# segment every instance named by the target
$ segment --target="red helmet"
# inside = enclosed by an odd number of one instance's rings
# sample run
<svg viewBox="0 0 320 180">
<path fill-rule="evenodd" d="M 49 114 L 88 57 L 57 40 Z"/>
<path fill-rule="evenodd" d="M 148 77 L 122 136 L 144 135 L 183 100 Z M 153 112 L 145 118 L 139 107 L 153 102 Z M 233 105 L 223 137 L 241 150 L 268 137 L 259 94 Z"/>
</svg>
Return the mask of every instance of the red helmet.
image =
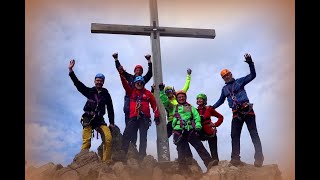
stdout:
<svg viewBox="0 0 320 180">
<path fill-rule="evenodd" d="M 143 74 L 143 67 L 140 65 L 136 65 L 134 69 L 135 72 L 136 68 L 140 68 L 142 71 Z"/>
</svg>

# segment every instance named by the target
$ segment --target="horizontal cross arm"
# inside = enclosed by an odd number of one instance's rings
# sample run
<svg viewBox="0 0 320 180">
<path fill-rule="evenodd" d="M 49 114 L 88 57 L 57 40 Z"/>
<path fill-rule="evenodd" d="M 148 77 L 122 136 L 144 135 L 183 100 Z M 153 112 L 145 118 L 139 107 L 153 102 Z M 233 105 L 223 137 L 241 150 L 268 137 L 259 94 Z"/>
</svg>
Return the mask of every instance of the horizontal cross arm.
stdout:
<svg viewBox="0 0 320 180">
<path fill-rule="evenodd" d="M 91 33 L 95 33 L 116 34 L 135 35 L 139 35 L 150 36 L 153 31 L 158 31 L 160 34 L 160 36 L 179 37 L 203 38 L 207 38 L 214 39 L 216 35 L 214 29 L 206 29 L 188 28 L 166 27 L 158 27 L 154 28 L 151 26 L 144 26 L 130 25 L 110 24 L 106 24 L 92 23 L 91 26 Z"/>
<path fill-rule="evenodd" d="M 113 34 L 117 34 L 136 35 L 141 35 L 150 36 L 151 31 L 145 31 L 145 29 L 149 28 L 150 30 L 150 26 L 146 26 L 128 25 L 110 24 L 103 24 L 95 23 L 91 23 L 91 33 L 100 33 Z"/>
<path fill-rule="evenodd" d="M 165 31 L 162 31 L 160 32 L 161 36 L 179 37 L 183 37 L 200 38 L 207 38 L 214 39 L 216 35 L 214 29 L 204 29 L 190 28 L 186 28 L 168 27 L 160 27 L 161 29 L 165 29 Z"/>
</svg>

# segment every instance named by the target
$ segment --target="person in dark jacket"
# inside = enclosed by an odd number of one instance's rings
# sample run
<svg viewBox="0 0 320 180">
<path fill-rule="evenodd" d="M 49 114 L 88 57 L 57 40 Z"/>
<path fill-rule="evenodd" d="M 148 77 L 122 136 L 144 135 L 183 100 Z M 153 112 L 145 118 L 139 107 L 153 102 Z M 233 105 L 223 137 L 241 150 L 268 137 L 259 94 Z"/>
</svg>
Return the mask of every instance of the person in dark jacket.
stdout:
<svg viewBox="0 0 320 180">
<path fill-rule="evenodd" d="M 125 71 L 120 63 L 119 59 L 118 58 L 118 53 L 116 53 L 112 54 L 112 55 L 115 61 L 115 65 L 117 70 L 118 70 L 120 66 L 122 70 L 123 68 L 123 75 L 125 79 L 126 79 L 130 86 L 130 87 L 134 88 L 134 81 L 135 77 L 140 76 L 142 76 L 143 72 L 143 67 L 140 65 L 136 65 L 134 69 L 134 74 L 131 74 Z M 144 56 L 147 59 L 148 63 L 148 72 L 143 77 L 146 85 L 149 81 L 152 77 L 152 68 L 151 55 L 148 54 Z M 123 110 L 125 114 L 125 124 L 127 125 L 128 122 L 130 118 L 129 117 L 129 96 L 126 94 L 124 97 L 124 105 Z M 131 143 L 133 145 L 136 147 L 137 135 L 138 134 L 132 134 L 133 137 Z"/>
<path fill-rule="evenodd" d="M 103 145 L 102 161 L 106 161 L 111 160 L 111 148 L 112 138 L 111 133 L 109 127 L 112 128 L 114 127 L 114 110 L 112 100 L 110 95 L 107 89 L 102 87 L 105 81 L 105 77 L 103 74 L 99 73 L 95 76 L 94 80 L 95 86 L 90 88 L 86 86 L 80 81 L 79 81 L 74 72 L 73 69 L 76 60 L 72 59 L 69 65 L 69 75 L 72 81 L 79 92 L 87 98 L 84 108 L 83 107 L 84 112 L 81 119 L 81 122 L 83 126 L 82 137 L 82 145 L 81 150 L 89 150 L 91 146 L 91 140 L 93 129 L 100 133 L 102 139 Z M 103 117 L 106 113 L 105 106 L 107 107 L 109 121 L 110 125 L 108 127 Z"/>
<path fill-rule="evenodd" d="M 245 122 L 249 131 L 255 150 L 254 160 L 255 159 L 254 165 L 257 167 L 262 167 L 264 159 L 261 142 L 258 133 L 256 123 L 255 114 L 253 108 L 253 104 L 250 102 L 244 87 L 256 77 L 256 73 L 253 60 L 252 62 L 251 54 L 244 54 L 245 62 L 249 64 L 250 72 L 248 75 L 237 79 L 234 79 L 231 72 L 227 69 L 223 69 L 220 74 L 226 84 L 222 89 L 220 98 L 218 100 L 213 106 L 214 110 L 215 109 L 224 103 L 224 102 L 227 97 L 228 104 L 231 109 L 233 114 L 232 121 L 231 130 L 232 148 L 231 159 L 230 163 L 236 166 L 245 164 L 240 160 L 240 138 L 242 127 Z"/>
</svg>

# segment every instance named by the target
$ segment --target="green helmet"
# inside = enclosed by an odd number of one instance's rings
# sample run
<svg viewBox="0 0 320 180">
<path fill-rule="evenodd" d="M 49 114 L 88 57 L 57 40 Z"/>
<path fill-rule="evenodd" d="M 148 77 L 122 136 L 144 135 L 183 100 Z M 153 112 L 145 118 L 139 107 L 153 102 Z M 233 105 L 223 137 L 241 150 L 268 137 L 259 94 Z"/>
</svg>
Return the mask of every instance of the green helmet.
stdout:
<svg viewBox="0 0 320 180">
<path fill-rule="evenodd" d="M 205 101 L 207 101 L 207 96 L 205 94 L 201 93 L 197 95 L 197 99 L 200 98 L 204 100 Z"/>
</svg>

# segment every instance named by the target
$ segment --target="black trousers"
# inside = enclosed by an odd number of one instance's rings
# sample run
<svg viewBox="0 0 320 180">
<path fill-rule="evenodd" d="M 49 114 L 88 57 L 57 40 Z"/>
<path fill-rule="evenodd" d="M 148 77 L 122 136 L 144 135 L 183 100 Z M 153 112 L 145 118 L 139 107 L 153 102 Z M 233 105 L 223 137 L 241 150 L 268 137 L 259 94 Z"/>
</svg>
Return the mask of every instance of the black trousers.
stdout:
<svg viewBox="0 0 320 180">
<path fill-rule="evenodd" d="M 137 132 L 133 134 L 132 135 L 130 143 L 131 141 L 131 145 L 132 144 L 136 147 L 137 138 L 137 134 L 139 132 Z M 125 124 L 127 127 L 127 125 L 130 120 L 129 113 L 128 113 L 126 114 L 125 115 Z"/>
<path fill-rule="evenodd" d="M 218 153 L 217 142 L 217 134 L 213 137 L 209 137 L 204 135 L 206 134 L 202 131 L 201 130 L 200 137 L 202 141 L 208 141 L 209 147 L 211 154 L 211 156 L 213 160 L 217 160 L 219 161 Z"/>
<path fill-rule="evenodd" d="M 167 123 L 167 135 L 168 139 L 170 138 L 173 132 L 172 121 L 171 121 Z M 186 148 L 186 153 L 185 151 L 186 158 L 193 158 L 193 157 L 189 144 L 188 144 Z M 179 154 L 177 155 L 179 156 Z M 179 157 L 177 158 L 179 159 Z"/>
<path fill-rule="evenodd" d="M 205 148 L 200 139 L 200 136 L 193 130 L 188 131 L 184 130 L 183 132 L 181 131 L 176 131 L 177 133 L 174 133 L 173 137 L 174 141 L 177 146 L 178 156 L 178 162 L 181 164 L 185 164 L 186 162 L 186 154 L 189 144 L 190 143 L 195 149 L 206 166 L 208 166 L 209 162 L 212 161 L 211 157 L 209 153 Z M 180 135 L 178 134 L 179 133 L 180 133 Z"/>
<path fill-rule="evenodd" d="M 137 119 L 136 117 L 134 118 L 130 118 L 124 131 L 122 141 L 122 145 L 121 149 L 125 151 L 127 154 L 129 147 L 129 145 L 132 140 L 134 134 L 137 134 L 138 129 L 140 134 L 139 154 L 140 158 L 142 158 L 146 156 L 147 140 L 147 134 L 149 127 L 150 119 L 148 118 L 141 118 Z"/>
<path fill-rule="evenodd" d="M 263 155 L 261 142 L 258 133 L 256 125 L 255 115 L 251 115 L 247 114 L 247 115 L 238 116 L 238 117 L 232 119 L 231 129 L 232 149 L 231 159 L 240 160 L 240 139 L 242 128 L 244 123 L 246 123 L 247 127 L 248 130 L 255 149 L 255 154 L 254 156 L 255 160 L 264 160 L 264 156 Z"/>
</svg>

